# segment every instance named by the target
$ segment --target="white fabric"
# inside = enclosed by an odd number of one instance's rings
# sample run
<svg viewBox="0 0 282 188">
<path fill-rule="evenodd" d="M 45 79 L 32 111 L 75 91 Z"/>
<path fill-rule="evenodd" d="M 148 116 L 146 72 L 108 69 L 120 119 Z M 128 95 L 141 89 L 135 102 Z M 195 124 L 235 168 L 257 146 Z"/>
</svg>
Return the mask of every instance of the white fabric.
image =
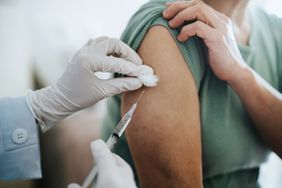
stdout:
<svg viewBox="0 0 282 188">
<path fill-rule="evenodd" d="M 155 87 L 157 84 L 159 80 L 159 78 L 155 75 L 143 75 L 136 77 L 147 87 Z"/>
<path fill-rule="evenodd" d="M 142 61 L 136 53 L 129 47 L 118 39 L 105 37 L 101 37 L 95 40 L 91 40 L 75 54 L 64 73 L 57 83 L 53 86 L 45 88 L 35 92 L 31 91 L 27 93 L 26 97 L 28 105 L 41 126 L 43 132 L 49 129 L 60 120 L 74 112 L 90 106 L 107 97 L 115 95 L 124 92 L 138 89 L 142 86 L 142 82 L 137 77 L 143 75 L 153 75 L 153 70 L 149 67 L 145 65 L 142 65 Z M 119 73 L 130 76 L 125 78 L 115 78 L 106 80 L 100 79 L 94 74 L 97 72 L 102 72 Z"/>
<path fill-rule="evenodd" d="M 98 188 L 137 188 L 136 184 L 135 183 L 133 174 L 132 170 L 128 164 L 122 159 L 117 155 L 111 153 L 106 144 L 101 140 L 98 140 L 91 143 L 91 148 L 93 156 L 95 160 L 97 169 L 98 169 L 98 173 L 97 182 L 95 187 Z M 69 188 L 82 188 L 77 184 L 72 183 L 67 187 Z"/>
</svg>

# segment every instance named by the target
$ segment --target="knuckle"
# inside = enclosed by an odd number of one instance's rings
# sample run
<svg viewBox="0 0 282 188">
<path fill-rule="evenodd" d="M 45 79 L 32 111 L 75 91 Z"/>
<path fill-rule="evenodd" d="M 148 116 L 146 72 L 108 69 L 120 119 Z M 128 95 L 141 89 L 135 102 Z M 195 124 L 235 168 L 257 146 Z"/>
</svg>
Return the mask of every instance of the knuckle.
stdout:
<svg viewBox="0 0 282 188">
<path fill-rule="evenodd" d="M 173 3 L 170 7 L 171 12 L 172 11 L 175 11 L 179 9 L 180 5 L 179 3 Z"/>
<path fill-rule="evenodd" d="M 175 18 L 177 20 L 185 20 L 186 14 L 186 12 L 184 11 L 180 12 Z"/>
<path fill-rule="evenodd" d="M 183 27 L 182 31 L 180 32 L 183 34 L 187 34 L 189 31 L 191 27 L 191 26 L 188 25 L 188 26 Z"/>
<path fill-rule="evenodd" d="M 220 42 L 223 41 L 223 37 L 224 38 L 222 34 L 218 32 L 214 35 L 214 36 L 216 40 L 216 41 Z"/>
<path fill-rule="evenodd" d="M 116 38 L 109 38 L 109 40 L 108 38 L 109 42 L 116 43 L 118 43 L 119 40 Z"/>
<path fill-rule="evenodd" d="M 203 4 L 204 3 L 198 3 L 196 6 L 195 10 L 195 14 L 198 16 L 203 13 L 205 12 L 205 8 Z"/>
<path fill-rule="evenodd" d="M 181 8 L 181 7 L 183 3 L 184 2 L 176 2 L 175 4 L 175 8 L 178 8 L 176 9 L 180 8 Z"/>
<path fill-rule="evenodd" d="M 202 5 L 199 3 L 198 2 L 195 6 L 195 8 L 196 12 L 200 12 L 202 8 Z"/>
<path fill-rule="evenodd" d="M 194 28 L 198 30 L 201 28 L 202 22 L 200 21 L 196 21 L 194 25 Z"/>
<path fill-rule="evenodd" d="M 224 34 L 222 35 L 227 35 L 228 33 L 228 25 L 226 24 L 224 24 L 221 30 L 221 32 Z"/>
<path fill-rule="evenodd" d="M 173 4 L 175 4 L 177 8 L 181 8 L 189 4 L 188 3 L 188 2 L 184 0 L 182 1 L 178 1 Z"/>
<path fill-rule="evenodd" d="M 101 42 L 108 41 L 110 38 L 106 36 L 101 36 L 103 37 L 99 37 L 93 40 L 91 44 L 93 45 L 97 45 L 96 44 Z"/>
</svg>

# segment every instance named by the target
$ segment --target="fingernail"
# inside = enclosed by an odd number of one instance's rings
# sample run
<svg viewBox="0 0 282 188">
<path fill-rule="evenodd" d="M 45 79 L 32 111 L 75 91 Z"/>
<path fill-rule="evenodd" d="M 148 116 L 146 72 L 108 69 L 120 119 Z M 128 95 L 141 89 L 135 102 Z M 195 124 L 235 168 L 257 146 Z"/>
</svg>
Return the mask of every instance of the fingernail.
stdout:
<svg viewBox="0 0 282 188">
<path fill-rule="evenodd" d="M 178 41 L 183 42 L 183 39 L 180 34 L 179 36 L 178 34 L 177 39 Z"/>
<path fill-rule="evenodd" d="M 174 22 L 173 21 L 169 21 L 169 26 L 172 27 L 174 26 Z"/>
<path fill-rule="evenodd" d="M 165 9 L 162 14 L 164 18 L 165 17 L 167 16 L 167 11 Z"/>
</svg>

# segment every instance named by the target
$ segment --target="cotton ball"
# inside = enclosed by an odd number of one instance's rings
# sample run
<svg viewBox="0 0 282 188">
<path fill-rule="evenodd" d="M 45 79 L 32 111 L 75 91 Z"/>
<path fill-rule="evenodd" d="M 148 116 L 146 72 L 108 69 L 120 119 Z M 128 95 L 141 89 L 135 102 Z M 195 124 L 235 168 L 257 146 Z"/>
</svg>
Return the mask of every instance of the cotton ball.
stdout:
<svg viewBox="0 0 282 188">
<path fill-rule="evenodd" d="M 159 80 L 158 76 L 154 75 L 143 75 L 136 77 L 147 87 L 152 87 L 156 86 Z"/>
</svg>

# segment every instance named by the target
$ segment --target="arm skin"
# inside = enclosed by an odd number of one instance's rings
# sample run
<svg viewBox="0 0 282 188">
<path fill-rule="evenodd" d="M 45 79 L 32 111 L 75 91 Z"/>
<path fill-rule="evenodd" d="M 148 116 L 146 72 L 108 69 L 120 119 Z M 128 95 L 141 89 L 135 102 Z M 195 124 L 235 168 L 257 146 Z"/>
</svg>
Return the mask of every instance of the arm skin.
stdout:
<svg viewBox="0 0 282 188">
<path fill-rule="evenodd" d="M 234 78 L 228 82 L 229 84 L 235 91 L 239 96 L 241 100 L 248 112 L 251 118 L 254 123 L 257 130 L 268 146 L 272 148 L 274 152 L 282 159 L 282 95 L 276 90 L 271 86 L 262 78 L 256 73 L 248 67 L 242 68 L 240 67 L 238 71 L 238 77 Z"/>
<path fill-rule="evenodd" d="M 160 78 L 158 86 L 154 88 L 144 88 L 146 92 L 141 100 L 132 120 L 131 124 L 128 128 L 126 134 L 130 149 L 135 163 L 142 188 L 154 188 L 158 187 L 167 188 L 175 187 L 180 188 L 202 188 L 201 142 L 200 127 L 199 103 L 197 91 L 193 78 L 175 42 L 169 32 L 163 26 L 154 26 L 148 32 L 138 52 L 143 60 L 144 64 L 151 66 Z M 122 113 L 124 114 L 136 100 L 142 91 L 142 90 L 126 93 L 124 96 L 122 106 Z"/>
</svg>

